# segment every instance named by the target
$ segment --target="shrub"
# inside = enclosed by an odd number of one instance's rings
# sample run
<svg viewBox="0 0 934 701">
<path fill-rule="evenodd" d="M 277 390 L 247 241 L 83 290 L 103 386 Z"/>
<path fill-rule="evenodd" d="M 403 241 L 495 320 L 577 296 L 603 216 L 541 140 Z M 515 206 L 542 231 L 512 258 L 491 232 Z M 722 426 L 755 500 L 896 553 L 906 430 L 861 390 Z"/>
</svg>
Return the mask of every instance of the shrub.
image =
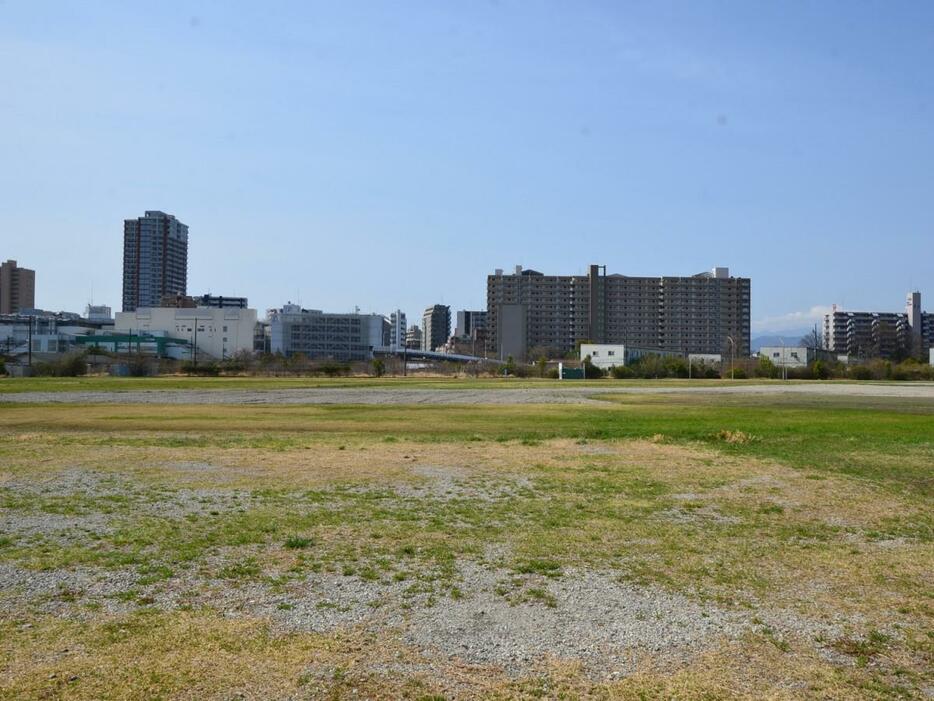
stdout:
<svg viewBox="0 0 934 701">
<path fill-rule="evenodd" d="M 550 379 L 558 379 L 559 375 L 557 367 L 547 370 L 545 376 Z"/>
<path fill-rule="evenodd" d="M 335 377 L 349 374 L 350 370 L 350 365 L 346 363 L 342 363 L 333 361 L 325 361 L 314 369 L 328 377 Z"/>
<path fill-rule="evenodd" d="M 181 370 L 189 375 L 206 376 L 219 376 L 220 369 L 216 362 L 209 361 L 196 364 L 190 360 L 182 362 Z"/>
<path fill-rule="evenodd" d="M 748 377 L 747 373 L 745 369 L 741 367 L 735 367 L 732 372 L 732 377 L 735 379 L 747 379 Z"/>
<path fill-rule="evenodd" d="M 605 373 L 602 369 L 592 363 L 590 356 L 586 356 L 583 361 L 584 375 L 586 379 L 598 379 L 603 377 Z"/>
<path fill-rule="evenodd" d="M 0 358 L 0 375 L 6 375 L 7 373 L 6 367 L 4 359 Z"/>
<path fill-rule="evenodd" d="M 754 371 L 756 377 L 770 378 L 774 379 L 781 375 L 780 369 L 767 357 L 761 355 Z"/>
<path fill-rule="evenodd" d="M 43 376 L 68 377 L 82 376 L 87 373 L 87 363 L 85 358 L 86 352 L 68 353 L 61 358 L 45 362 L 39 362 L 34 365 L 34 371 L 36 375 Z"/>
<path fill-rule="evenodd" d="M 847 373 L 850 378 L 857 380 L 869 380 L 873 379 L 873 374 L 869 367 L 862 365 L 858 365 L 850 368 Z"/>
<path fill-rule="evenodd" d="M 811 373 L 814 379 L 825 380 L 831 377 L 831 371 L 827 364 L 820 360 L 815 360 L 811 365 Z"/>
<path fill-rule="evenodd" d="M 516 364 L 515 360 L 511 354 L 507 358 L 505 363 L 502 368 L 505 375 L 514 375 L 516 370 Z"/>
<path fill-rule="evenodd" d="M 676 357 L 667 357 L 664 361 L 665 374 L 669 377 L 688 378 L 688 368 L 686 363 L 682 358 Z"/>
<path fill-rule="evenodd" d="M 612 375 L 615 379 L 627 379 L 635 377 L 635 372 L 632 368 L 625 366 L 619 365 L 621 366 L 614 366 L 610 371 Z"/>
<path fill-rule="evenodd" d="M 371 361 L 372 374 L 378 378 L 383 376 L 385 372 L 385 361 L 379 358 L 376 358 Z"/>
</svg>

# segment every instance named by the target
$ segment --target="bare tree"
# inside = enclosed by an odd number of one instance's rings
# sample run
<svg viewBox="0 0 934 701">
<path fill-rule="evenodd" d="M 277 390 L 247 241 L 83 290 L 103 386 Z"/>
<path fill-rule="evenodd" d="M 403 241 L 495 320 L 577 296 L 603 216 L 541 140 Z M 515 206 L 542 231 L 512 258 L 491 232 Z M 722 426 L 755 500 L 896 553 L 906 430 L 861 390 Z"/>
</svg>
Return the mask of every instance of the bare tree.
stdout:
<svg viewBox="0 0 934 701">
<path fill-rule="evenodd" d="M 824 342 L 822 334 L 817 323 L 815 323 L 814 327 L 804 336 L 800 340 L 801 345 L 806 347 L 820 349 L 824 349 Z"/>
</svg>

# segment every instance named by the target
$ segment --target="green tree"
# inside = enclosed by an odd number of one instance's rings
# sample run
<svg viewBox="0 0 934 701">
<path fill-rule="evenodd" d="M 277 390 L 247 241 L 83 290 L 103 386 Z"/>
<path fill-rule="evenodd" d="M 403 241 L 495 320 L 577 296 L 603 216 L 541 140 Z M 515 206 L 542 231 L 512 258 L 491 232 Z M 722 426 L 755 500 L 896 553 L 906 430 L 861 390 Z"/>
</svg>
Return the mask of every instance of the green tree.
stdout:
<svg viewBox="0 0 934 701">
<path fill-rule="evenodd" d="M 512 355 L 509 355 L 503 367 L 505 374 L 510 375 L 515 375 L 516 369 L 516 363 Z"/>
<path fill-rule="evenodd" d="M 538 356 L 536 360 L 536 364 L 538 371 L 538 376 L 544 378 L 547 366 L 547 357 L 543 354 Z"/>
</svg>

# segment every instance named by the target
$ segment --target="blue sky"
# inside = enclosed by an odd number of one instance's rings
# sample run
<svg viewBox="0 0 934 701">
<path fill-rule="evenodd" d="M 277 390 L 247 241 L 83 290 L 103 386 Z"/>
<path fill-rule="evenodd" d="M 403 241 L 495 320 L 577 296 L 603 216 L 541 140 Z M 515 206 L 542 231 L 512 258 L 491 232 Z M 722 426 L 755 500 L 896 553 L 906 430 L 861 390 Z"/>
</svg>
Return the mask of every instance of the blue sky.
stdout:
<svg viewBox="0 0 934 701">
<path fill-rule="evenodd" d="M 688 275 L 720 264 L 752 280 L 754 329 L 801 328 L 832 302 L 850 308 L 901 309 L 908 288 L 921 289 L 926 309 L 934 310 L 934 2 L 761 2 L 233 2 L 151 3 L 0 0 L 0 255 L 37 270 L 37 304 L 44 308 L 81 310 L 87 300 L 120 305 L 122 220 L 155 208 L 173 213 L 190 226 L 189 291 L 247 295 L 260 310 L 298 299 L 309 308 L 389 312 L 399 306 L 412 318 L 436 301 L 464 309 L 485 307 L 485 275 L 518 264 L 555 274 L 582 272 L 591 261 L 630 275 Z"/>
</svg>

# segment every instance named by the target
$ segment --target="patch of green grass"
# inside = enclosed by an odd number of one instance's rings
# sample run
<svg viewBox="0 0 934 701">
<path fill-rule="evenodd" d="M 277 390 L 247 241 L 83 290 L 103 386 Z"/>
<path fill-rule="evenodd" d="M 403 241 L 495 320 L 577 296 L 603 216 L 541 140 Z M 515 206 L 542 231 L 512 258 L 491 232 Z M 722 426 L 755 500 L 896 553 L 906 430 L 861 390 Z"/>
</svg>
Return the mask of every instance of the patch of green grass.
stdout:
<svg viewBox="0 0 934 701">
<path fill-rule="evenodd" d="M 255 558 L 248 558 L 224 566 L 218 572 L 218 576 L 223 579 L 251 579 L 257 577 L 261 572 L 261 567 Z"/>
<path fill-rule="evenodd" d="M 518 562 L 513 567 L 514 571 L 520 574 L 536 574 L 552 578 L 560 577 L 562 574 L 562 568 L 560 563 L 554 560 L 536 559 L 531 559 Z"/>
<path fill-rule="evenodd" d="M 311 538 L 296 536 L 291 536 L 285 540 L 283 544 L 285 548 L 292 549 L 304 549 L 308 548 L 313 544 L 313 540 Z"/>
</svg>

